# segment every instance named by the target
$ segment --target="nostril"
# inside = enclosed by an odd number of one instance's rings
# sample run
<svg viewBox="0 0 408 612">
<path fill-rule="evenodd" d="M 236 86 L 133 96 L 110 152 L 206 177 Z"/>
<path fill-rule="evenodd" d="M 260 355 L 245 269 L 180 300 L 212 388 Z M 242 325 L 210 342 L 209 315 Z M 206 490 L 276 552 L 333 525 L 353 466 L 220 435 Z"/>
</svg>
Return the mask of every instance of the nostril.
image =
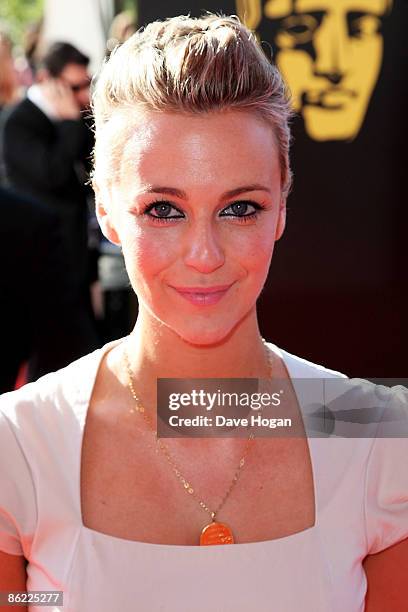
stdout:
<svg viewBox="0 0 408 612">
<path fill-rule="evenodd" d="M 337 71 L 332 71 L 334 72 L 316 72 L 316 76 L 318 76 L 323 77 L 327 79 L 334 85 L 338 85 L 341 81 L 342 80 L 344 75 L 341 73 Z"/>
</svg>

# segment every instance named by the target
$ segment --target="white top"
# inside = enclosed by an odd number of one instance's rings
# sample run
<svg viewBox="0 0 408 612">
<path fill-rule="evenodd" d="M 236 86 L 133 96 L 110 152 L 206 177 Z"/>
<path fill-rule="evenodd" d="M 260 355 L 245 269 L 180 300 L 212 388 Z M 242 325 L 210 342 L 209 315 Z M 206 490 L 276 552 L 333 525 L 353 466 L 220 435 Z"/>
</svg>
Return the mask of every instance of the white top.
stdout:
<svg viewBox="0 0 408 612">
<path fill-rule="evenodd" d="M 47 610 L 69 612 L 111 611 L 176 612 L 268 612 L 363 612 L 367 581 L 361 564 L 366 554 L 380 551 L 408 536 L 408 439 L 308 437 L 314 480 L 316 521 L 313 527 L 286 537 L 268 541 L 230 545 L 200 546 L 161 545 L 122 539 L 91 530 L 83 525 L 80 504 L 80 472 L 82 439 L 87 411 L 97 371 L 103 354 L 115 343 L 111 343 L 61 370 L 0 398 L 0 551 L 27 557 L 28 590 L 63 590 L 64 606 L 49 606 Z M 320 378 L 341 380 L 342 375 L 306 361 L 270 345 L 284 360 L 291 378 Z M 408 415 L 408 390 L 401 387 L 391 394 L 391 404 Z M 32 605 L 29 610 L 41 612 L 43 607 Z"/>
</svg>

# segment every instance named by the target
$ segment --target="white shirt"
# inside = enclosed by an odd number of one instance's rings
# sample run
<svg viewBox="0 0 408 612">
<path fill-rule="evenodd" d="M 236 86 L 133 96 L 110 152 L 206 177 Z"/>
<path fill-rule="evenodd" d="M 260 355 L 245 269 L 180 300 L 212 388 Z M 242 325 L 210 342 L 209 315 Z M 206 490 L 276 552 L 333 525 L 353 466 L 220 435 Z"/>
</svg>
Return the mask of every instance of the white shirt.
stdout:
<svg viewBox="0 0 408 612">
<path fill-rule="evenodd" d="M 29 100 L 34 104 L 52 121 L 57 121 L 59 118 L 56 112 L 53 107 L 45 97 L 40 84 L 34 84 L 28 88 L 26 95 Z"/>
<path fill-rule="evenodd" d="M 408 439 L 308 437 L 313 472 L 316 520 L 313 527 L 286 537 L 260 542 L 213 546 L 186 546 L 153 544 L 122 539 L 91 530 L 83 525 L 80 501 L 80 473 L 82 440 L 89 401 L 102 355 L 115 343 L 111 343 L 61 370 L 0 398 L 0 551 L 27 557 L 28 590 L 63 590 L 64 606 L 49 606 L 47 610 L 66 612 L 135 612 L 300 612 L 363 612 L 367 581 L 361 562 L 369 552 L 374 553 L 408 537 Z M 283 358 L 292 379 L 300 378 L 341 380 L 342 375 L 306 361 L 268 344 Z M 408 390 L 401 389 L 392 396 L 392 402 L 408 413 Z M 29 610 L 42 612 L 42 607 L 32 605 Z"/>
</svg>

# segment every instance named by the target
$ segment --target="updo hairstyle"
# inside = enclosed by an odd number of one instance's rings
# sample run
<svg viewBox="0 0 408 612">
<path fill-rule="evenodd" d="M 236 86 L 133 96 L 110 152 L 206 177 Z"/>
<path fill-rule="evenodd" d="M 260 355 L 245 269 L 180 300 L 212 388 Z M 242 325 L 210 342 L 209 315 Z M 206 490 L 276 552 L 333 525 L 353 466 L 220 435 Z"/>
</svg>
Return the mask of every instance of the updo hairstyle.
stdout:
<svg viewBox="0 0 408 612">
<path fill-rule="evenodd" d="M 289 162 L 290 133 L 288 124 L 291 114 L 288 91 L 278 70 L 266 57 L 254 34 L 243 25 L 237 17 L 208 14 L 198 19 L 181 16 L 151 23 L 134 34 L 123 44 L 114 49 L 108 61 L 104 63 L 93 90 L 92 102 L 96 138 L 93 180 L 97 185 L 116 180 L 120 167 L 124 138 L 132 126 L 132 120 L 123 121 L 123 112 L 139 107 L 143 110 L 191 114 L 230 110 L 245 111 L 256 114 L 270 125 L 275 136 L 279 153 L 282 195 L 286 198 L 291 185 L 291 174 Z"/>
</svg>

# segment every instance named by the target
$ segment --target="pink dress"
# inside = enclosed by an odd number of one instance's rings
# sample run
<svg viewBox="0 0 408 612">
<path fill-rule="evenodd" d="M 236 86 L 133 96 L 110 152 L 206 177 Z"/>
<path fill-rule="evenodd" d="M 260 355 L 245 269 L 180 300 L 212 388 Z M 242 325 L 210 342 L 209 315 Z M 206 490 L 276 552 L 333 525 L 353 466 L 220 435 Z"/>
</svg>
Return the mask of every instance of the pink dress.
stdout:
<svg viewBox="0 0 408 612">
<path fill-rule="evenodd" d="M 344 438 L 336 436 L 308 438 L 313 470 L 316 513 L 316 521 L 313 527 L 286 537 L 268 541 L 204 547 L 154 544 L 122 539 L 91 530 L 83 525 L 80 504 L 80 472 L 82 439 L 87 411 L 97 371 L 103 355 L 114 342 L 60 370 L 0 398 L 0 551 L 27 557 L 28 590 L 63 590 L 63 606 L 47 606 L 47 610 L 72 612 L 363 612 L 367 581 L 361 563 L 367 554 L 380 551 L 408 536 L 408 438 L 391 439 L 376 437 Z M 269 344 L 283 358 L 292 379 L 341 379 L 342 375 L 306 361 Z M 408 391 L 401 386 L 392 393 L 391 403 L 408 416 Z M 43 607 L 31 605 L 29 609 L 41 612 Z"/>
</svg>

